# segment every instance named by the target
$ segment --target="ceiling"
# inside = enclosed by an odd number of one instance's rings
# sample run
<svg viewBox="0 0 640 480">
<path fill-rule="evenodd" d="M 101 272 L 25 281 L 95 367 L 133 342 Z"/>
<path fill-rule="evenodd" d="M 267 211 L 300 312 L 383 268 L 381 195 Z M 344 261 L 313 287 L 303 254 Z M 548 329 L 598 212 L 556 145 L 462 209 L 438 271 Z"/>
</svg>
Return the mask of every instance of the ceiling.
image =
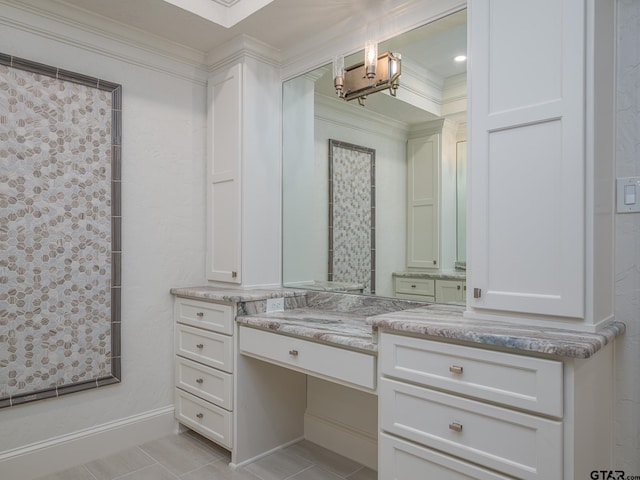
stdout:
<svg viewBox="0 0 640 480">
<path fill-rule="evenodd" d="M 272 0 L 185 0 L 55 0 L 59 3 L 130 26 L 205 53 L 241 34 L 246 34 L 279 50 L 285 50 L 297 42 L 331 31 L 344 31 L 355 24 L 359 25 L 382 14 L 390 14 L 408 4 L 413 0 Z M 229 28 L 170 3 L 189 4 L 196 6 L 210 1 L 218 9 L 237 9 L 246 4 L 245 11 L 236 11 L 235 15 L 240 17 L 260 5 L 267 3 Z M 225 23 L 225 19 L 221 19 L 220 23 Z M 216 18 L 214 13 L 209 18 Z"/>
</svg>

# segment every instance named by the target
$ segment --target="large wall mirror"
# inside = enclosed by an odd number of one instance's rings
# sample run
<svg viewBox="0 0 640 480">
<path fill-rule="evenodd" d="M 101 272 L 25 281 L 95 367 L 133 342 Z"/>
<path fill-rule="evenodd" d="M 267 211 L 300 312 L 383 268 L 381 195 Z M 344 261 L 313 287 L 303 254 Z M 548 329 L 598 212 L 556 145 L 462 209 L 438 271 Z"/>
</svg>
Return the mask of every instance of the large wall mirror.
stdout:
<svg viewBox="0 0 640 480">
<path fill-rule="evenodd" d="M 367 96 L 364 107 L 356 101 L 347 102 L 337 97 L 334 87 L 332 65 L 327 65 L 283 83 L 283 286 L 368 294 L 375 283 L 375 295 L 460 304 L 463 297 L 466 259 L 465 199 L 466 169 L 466 62 L 454 58 L 467 52 L 466 9 L 421 27 L 380 43 L 379 52 L 394 52 L 402 55 L 402 73 L 396 97 L 385 91 Z M 356 159 L 368 168 L 345 168 L 339 180 L 360 192 L 372 191 L 374 208 L 360 208 L 371 214 L 372 236 L 361 235 L 368 243 L 358 244 L 356 250 L 370 250 L 371 268 L 335 277 L 336 261 L 332 245 L 354 233 L 348 227 L 342 232 L 333 232 L 337 220 L 361 215 L 349 207 L 360 202 L 355 194 L 353 202 L 343 200 L 340 209 L 333 204 L 330 180 L 335 181 L 335 152 L 330 151 L 335 143 L 351 146 L 357 152 L 373 152 L 376 168 L 369 168 L 368 158 Z M 363 61 L 363 51 L 345 58 L 345 68 Z M 457 288 L 458 297 L 437 291 L 445 286 Z"/>
</svg>

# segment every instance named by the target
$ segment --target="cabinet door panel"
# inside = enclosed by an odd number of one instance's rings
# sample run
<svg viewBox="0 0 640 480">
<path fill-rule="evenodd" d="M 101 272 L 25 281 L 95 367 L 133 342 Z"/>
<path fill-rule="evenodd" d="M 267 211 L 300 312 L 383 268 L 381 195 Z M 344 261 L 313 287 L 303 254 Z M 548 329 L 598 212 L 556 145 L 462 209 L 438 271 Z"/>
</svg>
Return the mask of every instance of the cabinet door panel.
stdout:
<svg viewBox="0 0 640 480">
<path fill-rule="evenodd" d="M 208 87 L 209 95 L 209 138 L 208 153 L 209 163 L 207 171 L 208 175 L 208 208 L 209 228 L 207 234 L 207 278 L 211 280 L 237 283 L 241 283 L 241 235 L 240 186 L 242 98 L 242 65 L 238 64 L 221 74 L 210 78 Z"/>
<path fill-rule="evenodd" d="M 380 428 L 384 431 L 493 469 L 525 480 L 542 480 L 562 478 L 562 423 L 419 387 L 383 378 L 379 383 L 379 410 L 391 413 L 380 417 Z"/>
<path fill-rule="evenodd" d="M 409 140 L 407 147 L 408 163 L 408 216 L 407 267 L 435 268 L 439 267 L 439 185 L 440 135 L 431 135 L 423 138 Z"/>
<path fill-rule="evenodd" d="M 379 478 L 383 479 L 404 480 L 428 479 L 447 480 L 509 480 L 510 478 L 449 456 L 405 441 L 382 433 L 379 437 L 380 449 L 380 467 Z"/>
<path fill-rule="evenodd" d="M 469 213 L 471 230 L 469 248 L 469 287 L 481 290 L 479 298 L 469 298 L 469 305 L 474 308 L 582 318 L 584 314 L 584 251 L 585 202 L 584 127 L 584 4 L 578 0 L 527 0 L 516 2 L 505 0 L 480 0 L 469 4 L 471 61 L 473 66 L 470 98 L 471 134 Z"/>
</svg>

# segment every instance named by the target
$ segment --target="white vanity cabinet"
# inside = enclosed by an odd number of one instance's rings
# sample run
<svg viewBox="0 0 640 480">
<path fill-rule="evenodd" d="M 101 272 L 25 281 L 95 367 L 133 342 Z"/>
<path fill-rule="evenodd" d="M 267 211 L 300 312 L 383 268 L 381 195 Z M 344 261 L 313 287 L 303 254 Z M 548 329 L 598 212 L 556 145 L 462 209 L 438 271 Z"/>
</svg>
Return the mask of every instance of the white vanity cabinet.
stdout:
<svg viewBox="0 0 640 480">
<path fill-rule="evenodd" d="M 254 45 L 250 39 L 242 38 L 211 54 L 222 58 L 208 78 L 207 204 L 206 265 L 207 279 L 212 282 L 245 287 L 279 285 L 280 262 L 278 256 L 269 252 L 280 251 L 280 221 L 264 222 L 265 218 L 280 219 L 280 192 L 275 186 L 280 184 L 280 167 L 279 146 L 281 109 L 278 104 L 281 94 L 281 81 L 278 69 L 268 61 L 269 53 L 264 45 Z M 258 56 L 247 53 L 258 47 L 262 54 Z"/>
<path fill-rule="evenodd" d="M 610 346 L 589 360 L 540 358 L 395 334 L 384 331 L 380 333 L 379 368 L 379 479 L 413 480 L 432 473 L 433 478 L 460 479 L 487 479 L 570 480 L 588 477 L 590 470 L 611 468 L 610 452 L 612 408 L 611 397 L 613 354 Z"/>
<path fill-rule="evenodd" d="M 466 293 L 466 282 L 462 280 L 455 280 L 437 279 L 435 282 L 435 299 L 436 303 L 449 303 L 464 304 Z"/>
<path fill-rule="evenodd" d="M 407 268 L 438 269 L 443 265 L 452 266 L 455 260 L 455 217 L 456 180 L 455 171 L 456 126 L 454 122 L 443 119 L 422 124 L 411 132 L 407 147 Z"/>
<path fill-rule="evenodd" d="M 234 361 L 233 326 L 235 316 L 233 304 L 216 303 L 177 297 L 175 303 L 175 416 L 179 422 L 226 448 L 232 449 Z"/>
<path fill-rule="evenodd" d="M 468 316 L 594 331 L 613 318 L 613 256 L 614 176 L 613 120 L 614 0 L 524 0 L 520 2 L 479 0 L 468 3 L 470 80 L 470 146 L 468 208 Z"/>
</svg>

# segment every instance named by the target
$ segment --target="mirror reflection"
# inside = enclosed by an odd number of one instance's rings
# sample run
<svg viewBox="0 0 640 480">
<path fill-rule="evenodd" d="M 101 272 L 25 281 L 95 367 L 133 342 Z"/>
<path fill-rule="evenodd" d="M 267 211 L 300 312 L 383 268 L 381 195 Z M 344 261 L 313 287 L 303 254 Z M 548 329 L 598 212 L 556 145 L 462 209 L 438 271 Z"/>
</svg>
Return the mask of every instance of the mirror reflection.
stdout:
<svg viewBox="0 0 640 480">
<path fill-rule="evenodd" d="M 384 90 L 367 96 L 365 106 L 338 98 L 335 91 L 332 65 L 327 65 L 283 83 L 283 282 L 284 286 L 386 296 L 440 303 L 463 303 L 465 296 L 466 240 L 466 62 L 455 58 L 466 53 L 466 9 L 379 44 L 378 51 L 401 54 L 402 72 L 395 97 Z M 363 62 L 363 51 L 344 58 L 345 67 Z"/>
</svg>

